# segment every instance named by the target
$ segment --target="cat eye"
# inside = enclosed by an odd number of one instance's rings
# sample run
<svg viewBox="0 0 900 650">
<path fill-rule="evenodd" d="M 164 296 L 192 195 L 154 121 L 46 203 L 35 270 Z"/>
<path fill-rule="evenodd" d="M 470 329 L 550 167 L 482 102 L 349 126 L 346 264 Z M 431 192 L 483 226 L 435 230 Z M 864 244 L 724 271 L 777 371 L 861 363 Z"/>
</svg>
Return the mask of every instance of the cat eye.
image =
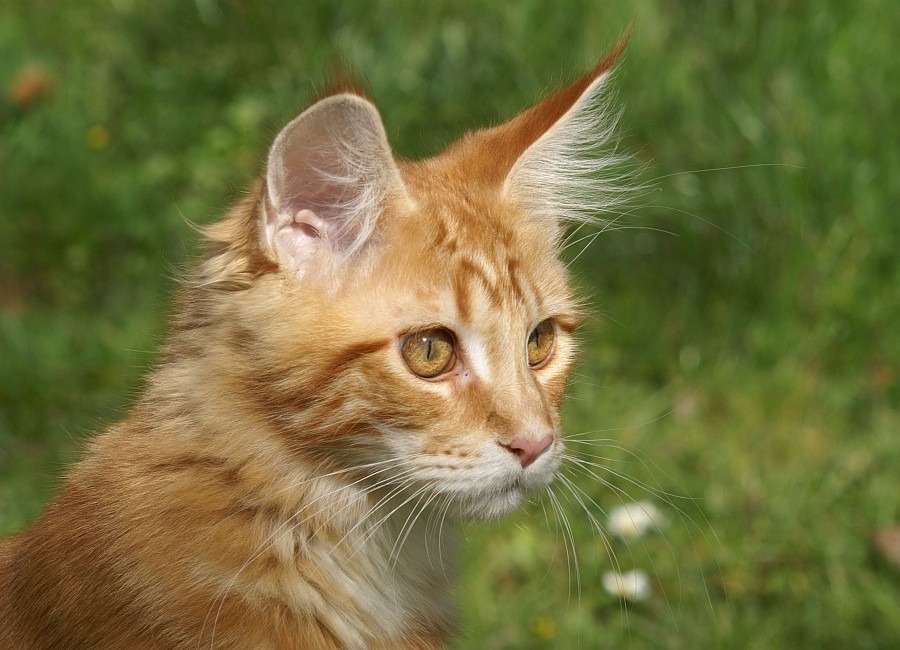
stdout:
<svg viewBox="0 0 900 650">
<path fill-rule="evenodd" d="M 527 345 L 527 354 L 529 366 L 535 369 L 548 360 L 554 348 L 555 338 L 555 328 L 552 319 L 546 319 L 540 323 L 533 329 L 528 338 Z"/>
<path fill-rule="evenodd" d="M 411 371 L 418 376 L 427 379 L 434 378 L 449 370 L 453 365 L 456 359 L 454 338 L 450 332 L 442 328 L 435 328 L 411 333 L 405 337 L 401 346 L 401 353 L 405 362 Z"/>
</svg>

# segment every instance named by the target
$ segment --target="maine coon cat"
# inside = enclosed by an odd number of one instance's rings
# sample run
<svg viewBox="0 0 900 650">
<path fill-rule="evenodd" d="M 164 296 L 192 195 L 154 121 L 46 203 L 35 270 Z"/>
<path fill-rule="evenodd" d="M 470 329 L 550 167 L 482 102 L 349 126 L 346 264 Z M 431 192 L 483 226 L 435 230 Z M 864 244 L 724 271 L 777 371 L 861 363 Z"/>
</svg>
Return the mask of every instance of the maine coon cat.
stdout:
<svg viewBox="0 0 900 650">
<path fill-rule="evenodd" d="M 96 438 L 36 525 L 0 543 L 0 648 L 383 648 L 438 648 L 455 630 L 454 608 L 448 597 L 454 543 L 446 518 L 487 519 L 505 514 L 552 481 L 563 451 L 558 412 L 576 347 L 573 336 L 581 312 L 559 255 L 567 222 L 590 220 L 616 198 L 607 170 L 617 160 L 594 153 L 611 136 L 602 94 L 623 42 L 591 72 L 502 125 L 470 133 L 433 158 L 414 162 L 393 158 L 376 106 L 359 93 L 343 92 L 320 99 L 281 130 L 271 147 L 264 174 L 242 201 L 206 230 L 207 252 L 181 294 L 163 353 L 130 417 Z"/>
</svg>

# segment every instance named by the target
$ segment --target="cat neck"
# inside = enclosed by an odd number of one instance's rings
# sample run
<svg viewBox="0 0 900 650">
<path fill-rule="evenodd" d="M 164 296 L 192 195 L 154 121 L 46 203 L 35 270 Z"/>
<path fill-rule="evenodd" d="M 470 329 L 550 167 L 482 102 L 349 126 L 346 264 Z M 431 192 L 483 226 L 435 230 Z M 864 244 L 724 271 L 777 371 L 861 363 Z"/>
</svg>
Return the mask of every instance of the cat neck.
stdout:
<svg viewBox="0 0 900 650">
<path fill-rule="evenodd" d="M 150 538 L 159 553 L 165 547 L 169 556 L 193 558 L 194 570 L 184 580 L 207 585 L 210 601 L 229 611 L 235 602 L 255 603 L 272 600 L 307 617 L 314 610 L 345 647 L 377 647 L 373 638 L 401 638 L 406 631 L 427 625 L 442 636 L 454 630 L 455 610 L 448 594 L 455 572 L 455 536 L 442 511 L 416 498 L 415 489 L 376 479 L 363 462 L 352 472 L 323 456 L 293 447 L 276 425 L 239 400 L 231 399 L 223 409 L 213 395 L 228 390 L 223 375 L 197 371 L 205 356 L 181 355 L 179 362 L 158 369 L 131 420 L 98 440 L 89 462 L 108 474 L 113 455 L 132 460 L 120 469 L 118 484 L 142 486 L 122 512 L 144 511 L 158 530 L 171 531 L 171 537 L 162 540 L 132 528 L 136 544 L 146 545 Z M 203 386 L 179 387 L 185 377 L 208 376 Z"/>
</svg>

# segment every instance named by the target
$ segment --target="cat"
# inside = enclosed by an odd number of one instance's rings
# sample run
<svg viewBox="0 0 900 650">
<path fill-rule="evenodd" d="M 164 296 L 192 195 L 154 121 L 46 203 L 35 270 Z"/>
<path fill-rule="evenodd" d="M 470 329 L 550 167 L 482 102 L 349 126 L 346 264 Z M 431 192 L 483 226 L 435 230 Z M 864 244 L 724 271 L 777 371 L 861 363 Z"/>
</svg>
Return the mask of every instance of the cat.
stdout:
<svg viewBox="0 0 900 650">
<path fill-rule="evenodd" d="M 582 310 L 560 256 L 567 223 L 590 221 L 616 201 L 609 174 L 618 157 L 595 155 L 612 133 L 605 90 L 624 38 L 592 71 L 503 124 L 467 134 L 437 156 L 416 162 L 394 159 L 377 108 L 362 92 L 346 91 L 324 95 L 282 129 L 270 147 L 264 174 L 223 219 L 205 229 L 206 252 L 181 292 L 162 354 L 130 416 L 94 439 L 36 525 L 0 542 L 0 648 L 79 648 L 427 649 L 441 647 L 457 630 L 456 615 L 449 594 L 454 572 L 454 540 L 447 518 L 486 520 L 506 514 L 553 480 L 562 456 L 559 409 L 576 351 L 574 332 Z"/>
</svg>

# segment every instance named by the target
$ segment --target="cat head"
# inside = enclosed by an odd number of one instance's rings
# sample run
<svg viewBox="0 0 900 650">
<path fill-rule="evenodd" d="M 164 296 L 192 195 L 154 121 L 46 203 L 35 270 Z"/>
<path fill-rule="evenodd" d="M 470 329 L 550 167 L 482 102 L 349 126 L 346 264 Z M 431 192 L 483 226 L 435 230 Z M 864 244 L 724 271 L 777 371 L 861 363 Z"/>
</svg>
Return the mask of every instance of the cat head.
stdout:
<svg viewBox="0 0 900 650">
<path fill-rule="evenodd" d="M 269 152 L 265 176 L 254 193 L 210 230 L 211 251 L 200 274 L 205 318 L 214 320 L 228 357 L 220 365 L 238 402 L 257 413 L 268 434 L 277 437 L 289 456 L 356 476 L 373 489 L 402 490 L 468 517 L 500 516 L 519 504 L 529 490 L 551 482 L 563 452 L 558 412 L 576 349 L 573 333 L 581 313 L 560 254 L 567 223 L 590 221 L 614 204 L 619 187 L 611 172 L 620 159 L 596 154 L 612 133 L 603 90 L 624 42 L 589 73 L 504 124 L 465 135 L 440 155 L 415 162 L 394 159 L 375 104 L 357 93 L 340 93 L 317 101 L 280 131 Z"/>
</svg>

